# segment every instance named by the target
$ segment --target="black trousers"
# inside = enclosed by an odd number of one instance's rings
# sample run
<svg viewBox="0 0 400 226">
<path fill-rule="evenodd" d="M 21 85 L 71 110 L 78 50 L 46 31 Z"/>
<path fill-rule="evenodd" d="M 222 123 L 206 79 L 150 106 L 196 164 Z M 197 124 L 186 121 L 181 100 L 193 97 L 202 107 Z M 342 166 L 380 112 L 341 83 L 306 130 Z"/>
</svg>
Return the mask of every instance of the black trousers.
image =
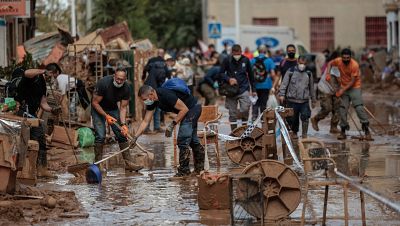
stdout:
<svg viewBox="0 0 400 226">
<path fill-rule="evenodd" d="M 30 139 L 33 140 L 37 141 L 39 144 L 39 149 L 38 153 L 37 164 L 40 166 L 46 167 L 47 165 L 47 154 L 45 137 L 44 128 L 42 124 L 40 124 L 39 127 L 31 127 L 30 130 Z"/>
<path fill-rule="evenodd" d="M 253 122 L 257 118 L 259 114 L 263 112 L 266 108 L 269 95 L 269 89 L 256 89 L 257 94 L 258 98 L 255 104 L 253 105 L 252 118 Z"/>
</svg>

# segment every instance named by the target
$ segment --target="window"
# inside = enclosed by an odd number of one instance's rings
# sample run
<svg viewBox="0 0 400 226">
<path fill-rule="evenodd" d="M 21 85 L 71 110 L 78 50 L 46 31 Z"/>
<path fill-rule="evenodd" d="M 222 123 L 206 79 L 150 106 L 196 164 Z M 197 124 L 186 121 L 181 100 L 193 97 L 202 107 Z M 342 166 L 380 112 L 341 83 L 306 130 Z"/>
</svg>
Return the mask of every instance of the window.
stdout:
<svg viewBox="0 0 400 226">
<path fill-rule="evenodd" d="M 320 52 L 324 50 L 325 49 L 334 49 L 334 18 L 328 17 L 330 18 L 310 18 L 310 26 L 311 40 L 310 38 L 311 44 L 311 51 L 314 52 Z"/>
<path fill-rule="evenodd" d="M 387 30 L 386 17 L 366 17 L 365 20 L 366 40 L 366 46 L 369 47 L 375 46 L 386 47 L 387 45 Z M 396 30 L 398 30 L 398 26 L 396 24 Z"/>
<path fill-rule="evenodd" d="M 274 26 L 278 26 L 278 18 L 253 18 L 253 25 L 265 25 Z"/>
</svg>

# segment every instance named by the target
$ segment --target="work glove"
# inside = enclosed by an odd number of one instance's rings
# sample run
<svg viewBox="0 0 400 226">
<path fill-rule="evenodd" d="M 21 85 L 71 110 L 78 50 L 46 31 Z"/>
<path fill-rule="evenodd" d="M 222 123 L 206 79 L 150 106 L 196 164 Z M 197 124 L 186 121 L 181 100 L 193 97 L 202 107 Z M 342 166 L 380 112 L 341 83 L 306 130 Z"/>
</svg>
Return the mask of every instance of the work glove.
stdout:
<svg viewBox="0 0 400 226">
<path fill-rule="evenodd" d="M 116 122 L 118 121 L 113 117 L 108 114 L 106 114 L 106 120 L 109 125 L 111 125 L 115 123 Z"/>
<path fill-rule="evenodd" d="M 326 74 L 326 81 L 328 81 L 328 83 L 331 79 L 331 75 L 330 74 Z"/>
<path fill-rule="evenodd" d="M 121 126 L 121 133 L 124 137 L 128 137 L 129 131 L 128 126 L 127 128 L 127 124 L 126 126 L 125 124 Z"/>
<path fill-rule="evenodd" d="M 58 115 L 62 113 L 61 107 L 55 107 L 51 109 L 51 113 L 54 115 Z"/>
<path fill-rule="evenodd" d="M 171 137 L 172 135 L 172 133 L 176 124 L 176 122 L 174 121 L 172 122 L 171 123 L 166 129 L 165 132 L 165 136 L 167 137 Z"/>
<path fill-rule="evenodd" d="M 336 93 L 336 97 L 341 97 L 342 96 L 344 92 L 343 89 L 339 89 Z"/>
</svg>

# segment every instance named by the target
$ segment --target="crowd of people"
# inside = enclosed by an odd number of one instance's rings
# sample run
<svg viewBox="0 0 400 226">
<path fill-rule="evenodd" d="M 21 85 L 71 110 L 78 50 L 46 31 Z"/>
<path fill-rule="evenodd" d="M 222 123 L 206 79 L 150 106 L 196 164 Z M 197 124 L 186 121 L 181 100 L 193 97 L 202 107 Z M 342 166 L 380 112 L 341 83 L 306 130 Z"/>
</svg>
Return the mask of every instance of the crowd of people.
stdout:
<svg viewBox="0 0 400 226">
<path fill-rule="evenodd" d="M 278 97 L 280 104 L 294 110 L 293 116 L 286 118 L 294 139 L 298 138 L 301 123 L 301 138 L 307 138 L 310 117 L 313 129 L 319 131 L 318 122 L 332 113 L 330 133 L 339 133 L 337 139 L 346 139 L 346 132 L 349 128 L 347 117 L 350 104 L 354 107 L 365 134 L 364 139 L 373 140 L 369 131 L 369 123 L 363 104 L 361 93 L 361 80 L 359 66 L 350 49 L 343 49 L 339 56 L 324 50 L 325 60 L 319 69 L 323 75 L 319 81 L 315 81 L 316 76 L 308 69 L 308 58 L 303 55 L 297 56 L 295 45 L 289 44 L 286 49 L 286 57 L 280 59 L 276 56 L 272 57 L 268 47 L 264 45 L 259 46 L 256 52 L 251 54 L 247 47 L 243 53 L 240 45 L 236 44 L 218 54 L 213 45 L 209 45 L 208 51 L 201 55 L 197 52 L 183 51 L 176 59 L 159 48 L 157 56 L 149 60 L 143 72 L 144 85 L 139 91 L 138 95 L 143 101 L 146 106 L 146 115 L 135 135 L 135 139 L 147 130 L 153 116 L 155 132 L 164 132 L 159 128 L 162 112 L 172 112 L 177 115 L 170 125 L 165 130 L 165 135 L 170 136 L 176 125 L 180 123 L 177 141 L 180 152 L 179 161 L 178 177 L 190 175 L 189 165 L 190 147 L 193 152 L 195 167 L 194 173 L 198 173 L 204 168 L 204 150 L 199 141 L 196 133 L 197 121 L 201 113 L 201 105 L 197 104 L 194 95 L 195 89 L 205 100 L 204 105 L 216 105 L 218 96 L 224 96 L 225 106 L 229 112 L 229 119 L 231 130 L 235 129 L 239 124 L 244 125 L 255 120 L 267 107 L 268 99 Z M 169 89 L 165 84 L 177 77 L 186 83 L 189 91 L 179 90 L 178 82 Z M 317 92 L 321 102 L 321 110 L 311 119 L 311 108 L 315 108 L 317 103 Z M 199 67 L 205 71 L 204 75 L 196 85 L 195 78 Z"/>
<path fill-rule="evenodd" d="M 95 134 L 95 161 L 103 158 L 103 146 L 105 142 L 106 123 L 111 126 L 121 149 L 126 149 L 144 133 L 150 133 L 149 123 L 153 120 L 153 133 L 164 133 L 168 137 L 172 136 L 174 128 L 179 124 L 177 143 L 179 150 L 179 167 L 176 177 L 186 176 L 192 173 L 198 174 L 204 169 L 204 149 L 197 136 L 197 124 L 202 108 L 196 97 L 198 94 L 204 97 L 204 105 L 216 105 L 220 96 L 224 96 L 225 106 L 228 110 L 231 130 L 235 130 L 238 126 L 253 122 L 266 109 L 269 98 L 277 98 L 281 105 L 293 109 L 294 115 L 286 119 L 295 140 L 301 128 L 301 138 L 307 138 L 310 117 L 312 126 L 315 130 L 319 131 L 318 123 L 332 112 L 330 133 L 339 133 L 338 139 L 346 139 L 346 132 L 349 128 L 347 117 L 350 104 L 354 107 L 363 129 L 366 140 L 373 140 L 369 131 L 369 124 L 361 96 L 361 80 L 359 66 L 350 49 L 343 49 L 338 57 L 324 50 L 326 58 L 320 69 L 323 75 L 318 82 L 308 67 L 308 58 L 303 55 L 297 56 L 295 45 L 287 45 L 285 57 L 279 57 L 280 53 L 273 56 L 266 45 L 260 45 L 254 54 L 247 50 L 243 52 L 240 45 L 236 44 L 219 53 L 210 45 L 207 52 L 201 54 L 197 51 L 186 50 L 178 54 L 171 52 L 167 53 L 162 49 L 157 49 L 157 56 L 149 59 L 144 68 L 142 76 L 144 84 L 139 90 L 137 95 L 144 103 L 146 113 L 132 140 L 128 143 L 127 110 L 129 99 L 133 96 L 126 82 L 128 73 L 122 66 L 116 68 L 113 75 L 105 76 L 97 82 L 90 105 Z M 56 90 L 59 94 L 60 102 L 67 98 L 66 93 L 79 88 L 79 82 L 74 81 L 72 86 L 57 64 L 49 64 L 45 70 L 34 69 L 20 71 L 21 79 L 15 99 L 18 103 L 19 114 L 29 114 L 35 118 L 39 108 L 57 115 L 66 110 L 68 104 L 62 104 L 64 110 L 48 106 L 46 95 L 46 81 L 53 77 L 56 82 Z M 31 138 L 39 141 L 39 155 L 40 175 L 53 176 L 46 169 L 46 148 L 43 128 L 31 129 Z M 128 152 L 124 152 L 125 170 L 138 171 L 143 167 L 136 165 Z M 311 119 L 311 109 L 316 107 L 317 95 L 320 99 L 321 110 Z M 170 112 L 175 114 L 171 123 L 165 127 L 164 115 Z M 195 168 L 193 172 L 189 169 L 190 149 L 193 153 Z"/>
</svg>

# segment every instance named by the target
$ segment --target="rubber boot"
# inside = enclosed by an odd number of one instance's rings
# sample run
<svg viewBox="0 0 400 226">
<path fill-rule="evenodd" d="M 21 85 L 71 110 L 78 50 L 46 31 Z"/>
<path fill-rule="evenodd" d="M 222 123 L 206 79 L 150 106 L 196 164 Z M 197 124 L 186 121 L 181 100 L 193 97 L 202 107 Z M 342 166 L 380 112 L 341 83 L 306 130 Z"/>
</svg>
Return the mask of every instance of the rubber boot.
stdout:
<svg viewBox="0 0 400 226">
<path fill-rule="evenodd" d="M 339 140 L 345 140 L 346 138 L 346 127 L 341 127 L 341 131 L 338 137 L 336 138 Z"/>
<path fill-rule="evenodd" d="M 42 178 L 57 179 L 58 177 L 52 173 L 48 171 L 47 167 L 45 166 L 38 166 L 37 171 L 37 176 L 38 178 Z"/>
<path fill-rule="evenodd" d="M 311 122 L 312 126 L 315 131 L 319 131 L 318 123 L 319 121 L 316 116 L 315 116 L 311 118 Z"/>
<path fill-rule="evenodd" d="M 130 154 L 130 150 L 125 150 L 127 151 L 122 152 L 122 155 L 124 160 L 125 166 L 125 170 L 130 171 L 138 171 L 144 168 L 143 167 L 143 166 L 138 165 L 133 162 L 133 159 Z M 122 150 L 127 148 L 130 146 L 129 142 L 124 142 L 126 143 L 119 143 L 120 150 Z"/>
<path fill-rule="evenodd" d="M 99 143 L 95 143 L 94 151 L 95 155 L 95 162 L 96 162 L 102 159 L 103 157 L 103 144 Z"/>
<path fill-rule="evenodd" d="M 303 139 L 307 138 L 308 130 L 309 122 L 302 121 L 302 137 Z"/>
<path fill-rule="evenodd" d="M 194 160 L 194 170 L 192 174 L 193 175 L 199 175 L 201 171 L 204 171 L 205 150 L 201 144 L 199 144 L 192 148 Z"/>
<path fill-rule="evenodd" d="M 363 132 L 364 130 L 365 135 L 364 139 L 368 141 L 372 141 L 374 140 L 371 135 L 369 129 L 369 124 L 367 123 L 363 123 L 362 126 Z"/>
<path fill-rule="evenodd" d="M 190 150 L 187 146 L 186 148 L 180 148 L 179 153 L 179 165 L 177 174 L 175 175 L 174 176 L 172 179 L 183 179 L 190 175 L 190 169 L 189 165 L 190 161 Z"/>
</svg>

